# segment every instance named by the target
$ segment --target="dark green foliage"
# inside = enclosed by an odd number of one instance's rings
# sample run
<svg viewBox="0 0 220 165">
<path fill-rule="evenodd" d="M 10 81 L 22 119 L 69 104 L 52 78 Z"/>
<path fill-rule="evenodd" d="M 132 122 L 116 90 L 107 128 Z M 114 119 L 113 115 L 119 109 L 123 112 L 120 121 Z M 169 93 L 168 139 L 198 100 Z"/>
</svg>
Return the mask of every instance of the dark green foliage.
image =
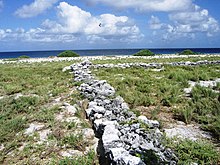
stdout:
<svg viewBox="0 0 220 165">
<path fill-rule="evenodd" d="M 149 151 L 145 151 L 142 155 L 144 155 L 139 157 L 143 160 L 143 162 L 146 164 L 158 165 L 162 163 L 159 163 L 159 161 L 158 157 L 153 150 L 147 150 Z"/>
<path fill-rule="evenodd" d="M 27 114 L 31 113 L 34 109 L 39 103 L 38 98 L 34 97 L 21 97 L 17 99 L 9 98 L 1 99 L 0 102 L 0 113 L 1 111 L 0 118 L 0 126 L 1 124 L 0 131 L 0 141 L 1 143 L 10 141 L 11 139 L 12 141 L 16 134 L 17 133 L 25 128 L 27 121 L 27 117 L 25 117 L 26 112 Z"/>
<path fill-rule="evenodd" d="M 173 140 L 171 140 L 169 145 L 168 146 L 174 150 L 177 155 L 179 159 L 178 164 L 181 165 L 189 165 L 194 162 L 195 163 L 207 165 L 215 165 L 219 163 L 219 157 L 218 152 L 214 147 L 213 145 L 206 141 L 197 141 L 185 140 L 181 140 L 177 142 L 173 142 Z"/>
<path fill-rule="evenodd" d="M 220 119 L 220 103 L 218 99 L 219 97 L 219 93 L 216 93 L 214 92 L 210 89 L 203 87 L 196 86 L 193 90 L 192 95 L 192 101 L 191 105 L 194 109 L 196 116 L 196 118 L 195 118 L 199 123 L 203 124 L 203 128 L 214 133 L 219 140 L 220 138 L 220 125 L 219 127 Z"/>
<path fill-rule="evenodd" d="M 194 55 L 199 53 L 196 53 L 191 50 L 187 49 L 188 50 L 185 50 L 179 53 L 179 55 Z"/>
<path fill-rule="evenodd" d="M 62 52 L 56 56 L 60 57 L 78 57 L 80 56 L 76 53 L 70 50 L 65 50 L 67 51 Z"/>
<path fill-rule="evenodd" d="M 19 58 L 30 58 L 30 57 L 26 55 L 21 55 L 23 56 L 19 56 Z"/>
<path fill-rule="evenodd" d="M 182 120 L 188 124 L 193 120 L 198 122 L 198 123 L 202 124 L 202 128 L 208 131 L 211 131 L 219 140 L 220 136 L 220 125 L 219 127 L 220 121 L 220 103 L 218 99 L 219 95 L 219 94 L 208 88 L 199 86 L 198 85 L 193 88 L 191 95 L 192 99 L 188 101 L 186 105 L 176 113 L 180 113 L 180 116 L 179 116 Z"/>
<path fill-rule="evenodd" d="M 155 54 L 151 51 L 147 49 L 143 50 L 142 50 L 132 55 L 135 56 L 154 56 Z"/>
</svg>

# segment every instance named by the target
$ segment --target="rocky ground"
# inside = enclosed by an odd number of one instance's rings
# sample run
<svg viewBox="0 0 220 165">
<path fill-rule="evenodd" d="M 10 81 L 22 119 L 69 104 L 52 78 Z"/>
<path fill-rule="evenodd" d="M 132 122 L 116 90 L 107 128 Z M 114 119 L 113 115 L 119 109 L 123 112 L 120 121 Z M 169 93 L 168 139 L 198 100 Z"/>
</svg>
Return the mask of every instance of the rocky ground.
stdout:
<svg viewBox="0 0 220 165">
<path fill-rule="evenodd" d="M 70 66 L 75 76 L 74 81 L 84 82 L 78 89 L 82 92 L 85 97 L 89 100 L 88 105 L 86 110 L 87 116 L 93 124 L 94 130 L 100 142 L 99 142 L 102 154 L 101 153 L 103 163 L 122 164 L 177 164 L 178 159 L 174 153 L 170 149 L 163 146 L 162 142 L 163 134 L 159 129 L 159 122 L 155 120 L 150 120 L 145 116 L 136 116 L 133 112 L 129 111 L 129 107 L 120 96 L 114 98 L 115 94 L 115 90 L 104 80 L 96 80 L 89 69 L 92 67 L 97 68 L 113 68 L 117 67 L 124 68 L 130 67 L 161 68 L 161 64 L 128 63 L 124 64 L 101 64 L 93 66 L 89 61 L 83 61 L 83 62 Z M 177 122 L 175 123 L 170 123 L 164 131 L 167 137 L 171 138 L 175 137 L 183 139 L 184 138 L 192 140 L 197 140 L 203 138 L 211 138 L 210 134 L 201 130 L 197 125 L 187 125 L 182 122 Z M 197 62 L 186 62 L 166 63 L 166 65 L 171 65 L 175 66 L 180 65 L 184 65 L 188 66 L 195 65 L 218 64 L 220 61 L 208 62 L 210 61 L 201 61 Z M 215 85 L 218 80 L 211 82 L 200 82 L 204 85 L 211 84 Z M 188 89 L 186 93 L 187 95 Z"/>
<path fill-rule="evenodd" d="M 142 114 L 139 116 L 132 112 L 127 104 L 122 97 L 115 95 L 115 89 L 105 80 L 98 80 L 95 75 L 92 75 L 91 68 L 116 68 L 114 67 L 124 68 L 135 67 L 150 68 L 157 72 L 163 71 L 163 65 L 169 65 L 176 66 L 180 65 L 189 66 L 213 64 L 220 64 L 219 60 L 212 61 L 184 62 L 156 63 L 132 63 L 110 64 L 100 64 L 94 65 L 89 61 L 100 60 L 134 58 L 130 56 L 117 56 L 115 57 L 92 57 L 70 58 L 58 58 L 26 59 L 14 61 L 6 60 L 0 60 L 0 64 L 11 63 L 26 63 L 43 62 L 66 61 L 76 61 L 77 63 L 63 68 L 63 72 L 70 72 L 74 77 L 74 82 L 79 82 L 78 86 L 73 88 L 65 95 L 55 98 L 50 102 L 44 106 L 48 108 L 57 106 L 59 110 L 54 113 L 55 123 L 67 123 L 67 126 L 75 129 L 61 128 L 61 125 L 49 126 L 43 122 L 35 121 L 31 122 L 27 128 L 22 132 L 22 136 L 34 138 L 34 143 L 30 144 L 27 142 L 20 143 L 16 151 L 12 151 L 8 153 L 5 162 L 9 162 L 19 151 L 24 151 L 26 147 L 32 145 L 33 148 L 40 145 L 49 146 L 39 155 L 32 155 L 34 161 L 37 159 L 44 159 L 43 164 L 49 163 L 51 160 L 48 156 L 50 152 L 54 152 L 58 155 L 60 159 L 67 157 L 71 158 L 76 157 L 82 157 L 87 155 L 92 151 L 96 151 L 99 158 L 99 164 L 130 164 L 134 165 L 147 164 L 178 164 L 178 158 L 174 151 L 169 148 L 163 143 L 166 136 L 170 138 L 177 137 L 177 138 L 194 140 L 201 139 L 211 139 L 212 137 L 209 133 L 201 130 L 197 124 L 188 124 L 172 119 L 167 113 L 161 116 L 166 125 L 162 131 L 158 121 L 149 119 L 147 114 Z M 84 139 L 80 141 L 75 140 L 74 143 L 78 143 L 77 147 L 70 147 L 74 144 L 66 144 L 58 145 L 57 140 L 73 136 L 77 139 Z M 79 91 L 85 97 L 80 101 L 72 105 L 70 96 L 75 91 Z M 201 81 L 197 83 L 202 86 L 213 87 L 219 82 L 219 79 L 211 81 Z M 176 58 L 176 55 L 165 55 L 167 56 L 143 57 L 139 57 L 148 59 L 161 58 Z M 184 89 L 187 97 L 196 83 L 190 82 L 191 87 Z M 20 97 L 26 97 L 19 93 L 13 96 L 16 100 Z M 214 57 L 218 55 L 199 55 L 203 57 Z M 4 151 L 6 146 L 0 145 L 0 151 Z M 194 56 L 181 56 L 181 58 L 195 57 Z M 0 99 L 4 99 L 5 96 L 1 96 Z M 93 161 L 94 164 L 98 162 Z M 73 122 L 74 126 L 71 125 Z"/>
<path fill-rule="evenodd" d="M 167 55 L 162 55 L 148 56 L 144 57 L 144 56 L 124 56 L 126 55 L 120 56 L 90 56 L 74 57 L 62 57 L 44 58 L 36 58 L 18 59 L 14 59 L 16 60 L 10 59 L 0 59 L 0 64 L 11 63 L 35 63 L 48 62 L 52 62 L 71 61 L 75 61 L 92 60 L 90 61 L 97 60 L 114 60 L 118 59 L 119 60 L 126 59 L 130 59 L 134 58 L 139 59 L 166 59 L 181 58 L 188 59 L 186 58 L 191 58 L 196 57 L 194 58 L 205 57 L 217 57 L 220 55 L 218 54 L 210 54 L 192 55 L 181 55 L 169 54 L 165 54 Z"/>
</svg>

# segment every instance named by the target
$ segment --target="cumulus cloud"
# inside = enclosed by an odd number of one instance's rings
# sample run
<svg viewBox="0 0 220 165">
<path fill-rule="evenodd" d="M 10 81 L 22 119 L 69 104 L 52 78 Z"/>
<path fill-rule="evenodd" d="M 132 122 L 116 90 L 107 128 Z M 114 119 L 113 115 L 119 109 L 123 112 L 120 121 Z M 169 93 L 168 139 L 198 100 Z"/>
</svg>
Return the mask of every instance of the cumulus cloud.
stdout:
<svg viewBox="0 0 220 165">
<path fill-rule="evenodd" d="M 50 20 L 48 19 L 43 22 L 40 28 L 34 28 L 27 30 L 22 29 L 22 28 L 14 30 L 6 30 L 0 29 L 0 39 L 3 41 L 15 40 L 24 41 L 31 41 L 38 42 L 36 41 L 45 42 L 63 42 L 82 41 L 90 43 L 94 43 L 100 41 L 101 43 L 106 42 L 118 41 L 123 42 L 134 42 L 138 40 L 143 37 L 138 27 L 134 24 L 132 20 L 125 16 L 116 16 L 112 14 L 105 14 L 94 16 L 89 12 L 83 10 L 77 6 L 73 6 L 65 2 L 61 2 L 57 7 L 57 20 Z"/>
<path fill-rule="evenodd" d="M 88 3 L 92 3 L 97 4 L 95 3 L 100 3 L 117 8 L 131 8 L 136 10 L 137 11 L 161 11 L 165 12 L 176 11 L 181 11 L 186 10 L 192 7 L 192 0 L 134 0 L 110 0 L 87 0 Z"/>
<path fill-rule="evenodd" d="M 42 25 L 48 31 L 52 33 L 65 33 L 70 34 L 86 35 L 89 40 L 100 39 L 116 39 L 120 38 L 120 40 L 124 40 L 124 41 L 128 39 L 131 41 L 133 41 L 137 40 L 142 37 L 142 34 L 141 34 L 139 29 L 128 17 L 124 16 L 116 16 L 112 14 L 104 14 L 97 16 L 90 15 L 92 14 L 76 6 L 69 5 L 69 4 L 65 2 L 61 2 L 57 8 L 58 10 L 58 22 L 49 20 L 45 20 Z"/>
<path fill-rule="evenodd" d="M 185 12 L 173 13 L 169 15 L 171 21 L 174 21 L 176 25 L 175 26 L 176 31 L 178 31 L 184 33 L 197 32 L 214 33 L 219 31 L 219 26 L 218 22 L 214 18 L 209 15 L 208 10 L 204 9 L 198 9 L 198 7 L 195 11 L 189 12 Z"/>
<path fill-rule="evenodd" d="M 33 0 L 35 1 L 31 3 L 32 4 L 22 6 L 22 7 L 18 9 L 15 13 L 15 15 L 16 15 L 22 18 L 28 18 L 36 16 L 42 13 L 53 6 L 57 1 L 58 3 L 58 0 Z"/>
<path fill-rule="evenodd" d="M 149 25 L 152 30 L 162 30 L 163 34 L 162 35 L 164 40 L 177 39 L 182 37 L 195 38 L 197 34 L 205 34 L 209 37 L 214 36 L 212 35 L 216 33 L 220 30 L 218 21 L 211 16 L 209 14 L 208 10 L 204 9 L 201 9 L 199 6 L 195 5 L 194 6 L 193 10 L 189 11 L 185 11 L 171 12 L 169 15 L 169 20 L 172 22 L 168 24 L 160 22 L 159 18 L 152 16 L 149 22 Z"/>
</svg>

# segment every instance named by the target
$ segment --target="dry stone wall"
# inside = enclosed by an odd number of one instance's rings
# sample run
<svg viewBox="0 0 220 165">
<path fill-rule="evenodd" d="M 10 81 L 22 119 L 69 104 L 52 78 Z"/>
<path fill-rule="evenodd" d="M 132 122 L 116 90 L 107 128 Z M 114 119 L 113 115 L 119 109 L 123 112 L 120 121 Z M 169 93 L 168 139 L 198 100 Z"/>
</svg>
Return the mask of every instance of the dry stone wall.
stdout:
<svg viewBox="0 0 220 165">
<path fill-rule="evenodd" d="M 164 147 L 162 143 L 164 137 L 162 133 L 159 129 L 159 122 L 154 120 L 150 120 L 143 116 L 136 116 L 129 108 L 126 102 L 120 96 L 116 96 L 114 88 L 104 80 L 97 80 L 91 73 L 90 69 L 93 65 L 88 61 L 83 61 L 83 62 L 71 65 L 71 68 L 74 74 L 74 81 L 84 82 L 78 88 L 89 101 L 86 111 L 87 116 L 92 123 L 95 132 L 98 138 L 100 139 L 98 151 L 100 156 L 100 164 L 129 165 L 159 164 L 169 164 L 173 165 L 177 163 L 177 159 L 174 153 L 169 149 Z"/>
</svg>

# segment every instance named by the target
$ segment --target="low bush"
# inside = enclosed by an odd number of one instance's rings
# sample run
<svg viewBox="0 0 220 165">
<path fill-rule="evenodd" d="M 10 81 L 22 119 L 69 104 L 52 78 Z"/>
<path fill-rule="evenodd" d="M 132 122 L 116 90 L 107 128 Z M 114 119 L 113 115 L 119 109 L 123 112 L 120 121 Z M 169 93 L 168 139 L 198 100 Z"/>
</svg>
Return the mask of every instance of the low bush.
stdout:
<svg viewBox="0 0 220 165">
<path fill-rule="evenodd" d="M 23 56 L 19 56 L 19 58 L 30 58 L 30 57 L 26 55 L 21 55 Z"/>
<path fill-rule="evenodd" d="M 70 50 L 65 50 L 67 51 L 61 52 L 62 53 L 58 54 L 58 57 L 78 57 L 80 56 L 76 53 Z"/>
<path fill-rule="evenodd" d="M 179 53 L 179 55 L 194 55 L 199 53 L 193 52 L 192 50 L 186 49 L 188 50 L 185 50 Z"/>
<path fill-rule="evenodd" d="M 210 143 L 206 141 L 197 141 L 185 140 L 181 140 L 177 142 L 174 142 L 174 140 L 170 140 L 170 144 L 167 145 L 174 150 L 179 159 L 178 164 L 182 165 L 189 164 L 194 164 L 192 163 L 201 164 L 218 164 L 219 162 L 219 157 L 218 152 L 211 143 Z"/>
<path fill-rule="evenodd" d="M 152 51 L 145 49 L 147 50 L 142 50 L 132 55 L 135 56 L 154 56 L 155 55 Z"/>
</svg>

